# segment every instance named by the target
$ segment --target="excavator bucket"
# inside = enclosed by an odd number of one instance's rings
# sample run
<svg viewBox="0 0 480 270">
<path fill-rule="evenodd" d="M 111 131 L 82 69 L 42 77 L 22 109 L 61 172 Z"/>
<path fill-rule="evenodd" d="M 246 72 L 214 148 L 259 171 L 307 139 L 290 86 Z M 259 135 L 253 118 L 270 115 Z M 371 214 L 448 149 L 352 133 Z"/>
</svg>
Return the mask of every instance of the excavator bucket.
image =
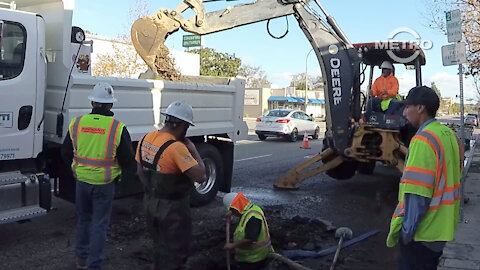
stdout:
<svg viewBox="0 0 480 270">
<path fill-rule="evenodd" d="M 165 41 L 168 35 L 178 30 L 180 26 L 179 23 L 162 14 L 162 12 L 158 12 L 156 15 L 148 16 L 140 18 L 133 23 L 131 30 L 131 36 L 132 42 L 137 52 L 154 73 L 157 75 L 162 72 L 162 64 L 168 56 L 169 52 L 168 48 L 164 44 Z"/>
</svg>

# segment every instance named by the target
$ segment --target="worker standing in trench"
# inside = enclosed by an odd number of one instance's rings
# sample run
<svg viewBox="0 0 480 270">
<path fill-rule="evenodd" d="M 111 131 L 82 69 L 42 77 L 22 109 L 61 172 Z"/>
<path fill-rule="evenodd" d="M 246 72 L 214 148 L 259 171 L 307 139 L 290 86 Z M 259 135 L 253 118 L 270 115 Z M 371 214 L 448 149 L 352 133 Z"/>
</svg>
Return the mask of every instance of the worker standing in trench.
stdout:
<svg viewBox="0 0 480 270">
<path fill-rule="evenodd" d="M 388 247 L 393 247 L 399 242 L 400 249 L 399 264 L 399 270 L 412 270 L 416 269 L 431 270 L 436 269 L 447 241 L 453 240 L 459 217 L 461 196 L 460 191 L 460 184 L 463 160 L 463 150 L 454 132 L 449 128 L 439 122 L 435 118 L 439 105 L 439 97 L 430 87 L 420 86 L 411 89 L 405 101 L 405 108 L 403 114 L 414 127 L 418 128 L 416 135 L 412 138 L 406 163 L 400 184 L 399 193 L 399 202 L 392 217 L 389 234 L 386 243 Z"/>
<path fill-rule="evenodd" d="M 230 250 L 235 249 L 235 259 L 239 266 L 239 270 L 251 270 L 262 269 L 266 264 L 268 255 L 271 249 L 271 245 L 270 236 L 267 223 L 263 212 L 261 208 L 254 204 L 241 193 L 229 193 L 224 196 L 223 202 L 228 211 L 226 217 L 228 221 L 232 215 L 240 217 L 238 225 L 234 233 L 233 242 L 225 244 L 225 249 Z"/>
<path fill-rule="evenodd" d="M 62 158 L 71 165 L 76 182 L 75 206 L 77 217 L 75 239 L 75 245 L 76 265 L 77 269 L 101 269 L 101 263 L 103 259 L 103 254 L 115 191 L 115 181 L 120 177 L 121 173 L 128 173 L 134 177 L 136 172 L 136 167 L 131 139 L 125 125 L 113 118 L 113 113 L 111 109 L 115 100 L 113 86 L 106 83 L 98 83 L 94 87 L 89 98 L 93 107 L 91 113 L 72 119 L 69 128 L 68 132 L 61 149 Z"/>
<path fill-rule="evenodd" d="M 190 209 L 190 193 L 193 186 L 193 180 L 200 183 L 206 181 L 205 166 L 194 144 L 185 136 L 189 127 L 193 125 L 193 111 L 190 105 L 182 101 L 175 101 L 169 105 L 164 114 L 166 116 L 164 126 L 161 130 L 148 133 L 139 143 L 136 157 L 139 176 L 144 186 L 144 206 L 146 213 L 147 227 L 153 239 L 154 269 L 171 270 L 183 269 L 188 256 L 192 233 L 192 221 Z"/>
</svg>

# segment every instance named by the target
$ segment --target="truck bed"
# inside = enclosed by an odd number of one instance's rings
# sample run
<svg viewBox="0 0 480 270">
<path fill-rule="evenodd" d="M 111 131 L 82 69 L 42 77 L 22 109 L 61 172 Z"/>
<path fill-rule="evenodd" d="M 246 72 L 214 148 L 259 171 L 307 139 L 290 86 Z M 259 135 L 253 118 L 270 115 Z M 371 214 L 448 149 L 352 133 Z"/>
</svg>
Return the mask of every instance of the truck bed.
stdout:
<svg viewBox="0 0 480 270">
<path fill-rule="evenodd" d="M 115 118 L 126 124 L 133 141 L 138 141 L 148 132 L 161 128 L 164 118 L 161 114 L 172 101 L 183 100 L 192 105 L 194 113 L 194 120 L 195 126 L 188 130 L 187 137 L 196 136 L 213 135 L 230 138 L 233 142 L 247 137 L 248 129 L 243 119 L 245 80 L 237 78 L 226 78 L 222 79 L 203 77 L 197 79 L 190 77 L 188 82 L 179 82 L 155 80 L 129 79 L 98 77 L 80 74 L 72 74 L 63 112 L 64 116 L 63 131 L 62 137 L 56 136 L 56 129 L 57 115 L 61 108 L 66 86 L 56 85 L 48 85 L 46 90 L 45 107 L 45 140 L 50 142 L 61 143 L 67 133 L 69 123 L 72 118 L 91 112 L 91 106 L 88 97 L 93 86 L 99 82 L 106 82 L 112 85 L 115 91 L 115 96 L 118 100 L 114 105 Z"/>
</svg>

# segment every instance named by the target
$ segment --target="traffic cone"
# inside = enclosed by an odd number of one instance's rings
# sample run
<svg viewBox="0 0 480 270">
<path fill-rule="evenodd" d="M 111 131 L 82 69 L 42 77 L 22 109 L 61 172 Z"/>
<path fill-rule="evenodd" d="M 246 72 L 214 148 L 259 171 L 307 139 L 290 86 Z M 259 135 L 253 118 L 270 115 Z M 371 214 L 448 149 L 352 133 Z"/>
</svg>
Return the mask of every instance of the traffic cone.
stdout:
<svg viewBox="0 0 480 270">
<path fill-rule="evenodd" d="M 303 139 L 301 148 L 304 149 L 312 149 L 309 146 L 308 136 L 306 131 L 305 131 Z"/>
</svg>

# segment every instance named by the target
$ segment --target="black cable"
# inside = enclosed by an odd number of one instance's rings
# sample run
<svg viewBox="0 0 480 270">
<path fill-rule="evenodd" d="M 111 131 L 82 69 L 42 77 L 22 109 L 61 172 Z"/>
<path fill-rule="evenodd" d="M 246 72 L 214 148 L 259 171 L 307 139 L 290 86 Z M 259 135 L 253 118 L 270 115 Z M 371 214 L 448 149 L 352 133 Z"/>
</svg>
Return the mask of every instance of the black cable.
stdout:
<svg viewBox="0 0 480 270">
<path fill-rule="evenodd" d="M 68 89 L 71 78 L 71 75 L 76 64 L 79 56 L 79 52 L 83 44 L 83 42 L 81 42 L 78 49 L 75 59 L 72 65 L 71 69 L 69 73 L 69 76 L 67 81 L 66 88 L 63 100 L 62 105 L 60 112 L 61 113 L 63 113 L 64 106 Z"/>
<path fill-rule="evenodd" d="M 273 35 L 270 31 L 269 24 L 271 19 L 270 18 L 267 22 L 267 31 L 269 35 L 273 38 L 277 39 L 281 39 L 285 37 L 288 34 L 289 30 L 289 25 L 288 18 L 289 17 L 285 16 L 287 24 L 287 28 L 286 32 L 282 35 L 278 37 Z"/>
</svg>

